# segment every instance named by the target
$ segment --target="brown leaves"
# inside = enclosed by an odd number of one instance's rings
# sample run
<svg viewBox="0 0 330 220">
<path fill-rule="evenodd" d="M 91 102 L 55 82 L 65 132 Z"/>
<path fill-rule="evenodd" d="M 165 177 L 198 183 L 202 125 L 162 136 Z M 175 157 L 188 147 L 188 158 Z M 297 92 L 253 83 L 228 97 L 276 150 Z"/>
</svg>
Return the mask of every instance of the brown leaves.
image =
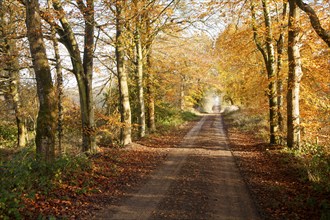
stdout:
<svg viewBox="0 0 330 220">
<path fill-rule="evenodd" d="M 24 208 L 20 210 L 25 219 L 35 219 L 39 216 L 50 217 L 52 216 L 60 218 L 77 219 L 89 219 L 94 210 L 101 209 L 108 201 L 117 196 L 122 194 L 124 190 L 137 184 L 141 178 L 150 172 L 155 166 L 162 159 L 163 155 L 146 150 L 142 151 L 133 151 L 135 150 L 126 151 L 118 149 L 110 149 L 108 148 L 98 155 L 91 158 L 92 162 L 92 169 L 88 171 L 82 171 L 78 172 L 73 175 L 64 177 L 62 181 L 56 184 L 55 188 L 48 192 L 46 191 L 34 193 L 32 197 L 28 195 L 23 195 Z"/>
<path fill-rule="evenodd" d="M 313 189 L 311 183 L 307 182 L 303 179 L 302 171 L 299 167 L 295 158 L 280 151 L 280 147 L 269 146 L 268 144 L 258 142 L 252 134 L 243 133 L 236 129 L 230 128 L 229 131 L 230 146 L 236 159 L 241 172 L 255 199 L 261 213 L 265 219 L 319 219 L 321 215 L 322 202 L 329 201 L 328 195 L 324 192 L 319 192 Z"/>
</svg>

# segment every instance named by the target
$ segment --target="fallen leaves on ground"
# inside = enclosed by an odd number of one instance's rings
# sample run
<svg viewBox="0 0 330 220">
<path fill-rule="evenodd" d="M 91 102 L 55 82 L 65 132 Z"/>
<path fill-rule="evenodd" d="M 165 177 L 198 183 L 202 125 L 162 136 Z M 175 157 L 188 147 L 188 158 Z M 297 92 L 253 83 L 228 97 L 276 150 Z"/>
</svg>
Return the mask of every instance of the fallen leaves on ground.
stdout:
<svg viewBox="0 0 330 220">
<path fill-rule="evenodd" d="M 37 192 L 32 195 L 22 195 L 24 203 L 21 212 L 24 219 L 36 219 L 41 217 L 46 218 L 54 217 L 64 219 L 90 219 L 97 211 L 102 209 L 123 195 L 127 191 L 141 182 L 166 156 L 166 152 L 156 149 L 161 148 L 171 148 L 177 146 L 181 141 L 193 122 L 191 122 L 173 131 L 161 134 L 154 134 L 135 142 L 144 147 L 140 148 L 131 147 L 127 149 L 115 148 L 101 148 L 101 152 L 91 156 L 92 167 L 83 172 L 79 172 L 75 175 L 64 178 L 62 182 L 56 184 L 56 187 L 48 192 Z"/>
<path fill-rule="evenodd" d="M 312 184 L 304 178 L 304 172 L 296 158 L 292 156 L 283 153 L 280 146 L 272 146 L 266 143 L 261 142 L 255 139 L 253 134 L 245 133 L 229 125 L 228 134 L 230 142 L 230 146 L 238 165 L 245 180 L 258 207 L 260 213 L 264 219 L 320 219 L 322 215 L 329 210 L 325 210 L 324 204 L 330 204 L 330 196 L 325 192 L 319 191 L 312 187 Z"/>
<path fill-rule="evenodd" d="M 24 203 L 25 207 L 21 210 L 25 219 L 36 219 L 41 216 L 45 217 L 49 217 L 53 216 L 58 218 L 77 219 L 87 219 L 92 215 L 94 211 L 103 207 L 114 198 L 121 195 L 127 188 L 135 185 L 146 175 L 155 168 L 160 161 L 166 156 L 151 150 L 137 151 L 133 150 L 127 151 L 120 149 L 103 148 L 103 152 L 91 157 L 92 162 L 92 166 L 91 170 L 78 173 L 73 177 L 68 177 L 61 182 L 56 187 L 46 194 L 41 194 L 37 193 L 31 198 L 24 196 Z"/>
<path fill-rule="evenodd" d="M 178 146 L 193 124 L 191 123 L 186 126 L 168 133 L 150 135 L 138 141 L 137 144 L 144 147 L 134 147 L 127 149 L 102 148 L 102 152 L 91 157 L 92 167 L 89 172 L 81 172 L 74 176 L 66 179 L 46 194 L 38 192 L 33 195 L 23 195 L 25 208 L 21 210 L 25 219 L 36 219 L 41 216 L 69 219 L 90 219 L 94 213 L 115 202 L 130 189 L 142 182 L 145 177 L 160 164 L 167 155 L 161 148 L 165 149 Z M 322 204 L 329 204 L 329 195 L 321 191 L 317 191 L 303 176 L 295 158 L 283 154 L 278 146 L 270 146 L 255 139 L 253 134 L 244 133 L 234 128 L 229 126 L 228 133 L 231 149 L 238 165 L 255 201 L 260 213 L 264 219 L 320 219 L 323 208 Z"/>
</svg>

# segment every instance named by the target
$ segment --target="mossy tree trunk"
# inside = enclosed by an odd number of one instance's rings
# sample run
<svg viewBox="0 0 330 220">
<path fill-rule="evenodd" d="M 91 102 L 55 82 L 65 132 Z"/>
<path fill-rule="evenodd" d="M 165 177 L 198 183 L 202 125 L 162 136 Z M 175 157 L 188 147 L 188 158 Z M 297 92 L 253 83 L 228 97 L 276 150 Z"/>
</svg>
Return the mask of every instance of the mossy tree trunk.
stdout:
<svg viewBox="0 0 330 220">
<path fill-rule="evenodd" d="M 66 149 L 62 147 L 63 131 L 63 102 L 62 104 L 63 96 L 63 89 L 64 91 L 63 82 L 63 74 L 61 60 L 59 46 L 58 40 L 56 36 L 56 30 L 55 26 L 51 23 L 51 38 L 53 45 L 55 58 L 56 78 L 56 92 L 58 105 L 57 106 L 58 110 L 57 119 L 57 135 L 58 141 L 57 150 L 60 155 L 66 152 Z M 51 10 L 52 0 L 47 1 L 48 5 L 48 9 Z"/>
<path fill-rule="evenodd" d="M 55 144 L 56 122 L 56 105 L 55 90 L 52 81 L 50 67 L 48 61 L 42 32 L 39 5 L 38 0 L 30 0 L 26 2 L 26 17 L 27 35 L 29 43 L 37 84 L 37 92 L 39 100 L 39 109 L 37 121 L 36 138 L 35 137 L 37 158 L 49 162 L 55 159 Z"/>
</svg>

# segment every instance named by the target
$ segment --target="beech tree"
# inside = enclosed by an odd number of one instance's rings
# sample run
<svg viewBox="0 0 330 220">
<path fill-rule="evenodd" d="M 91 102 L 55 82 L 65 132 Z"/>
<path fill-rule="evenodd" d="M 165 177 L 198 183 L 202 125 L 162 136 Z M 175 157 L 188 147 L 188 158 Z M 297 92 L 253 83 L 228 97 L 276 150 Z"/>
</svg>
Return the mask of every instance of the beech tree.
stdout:
<svg viewBox="0 0 330 220">
<path fill-rule="evenodd" d="M 39 100 L 39 109 L 37 121 L 36 139 L 35 137 L 37 158 L 49 162 L 55 159 L 55 143 L 56 121 L 56 104 L 55 91 L 52 80 L 50 68 L 46 52 L 41 25 L 40 9 L 38 0 L 25 0 L 26 12 L 26 21 L 27 33 L 33 65 L 37 83 L 37 92 Z"/>
<path fill-rule="evenodd" d="M 288 61 L 289 65 L 288 80 L 287 106 L 287 144 L 289 148 L 299 148 L 301 143 L 301 135 L 299 103 L 300 93 L 300 82 L 303 74 L 301 66 L 301 58 L 299 46 L 299 27 L 298 23 L 299 19 L 299 12 L 295 0 L 289 0 L 290 12 L 289 10 L 288 43 Z"/>
<path fill-rule="evenodd" d="M 123 33 L 124 29 L 125 21 L 123 10 L 124 8 L 124 2 L 116 0 L 115 4 L 116 10 L 116 43 L 115 43 L 117 67 L 117 73 L 119 90 L 120 100 L 119 99 L 120 105 L 120 109 L 122 126 L 120 135 L 121 145 L 127 145 L 132 142 L 131 135 L 131 111 L 129 99 L 129 94 L 127 78 L 127 73 L 125 65 L 125 46 Z"/>
<path fill-rule="evenodd" d="M 59 45 L 58 39 L 56 35 L 56 27 L 51 22 L 51 35 L 50 37 L 53 44 L 54 50 L 55 61 L 56 77 L 56 92 L 58 105 L 57 128 L 58 148 L 58 153 L 60 154 L 65 153 L 65 149 L 62 149 L 63 129 L 63 102 L 62 104 L 64 88 L 63 87 L 63 74 L 61 58 L 60 54 Z M 51 10 L 51 6 L 52 4 L 51 0 L 48 0 L 48 10 Z"/>
<path fill-rule="evenodd" d="M 283 106 L 283 73 L 282 75 L 283 63 L 284 50 L 285 36 L 285 29 L 286 23 L 284 23 L 287 19 L 287 1 L 283 0 L 283 5 L 282 14 L 277 15 L 278 19 L 278 23 L 280 23 L 279 32 L 279 36 L 277 40 L 276 39 L 277 57 L 277 68 L 276 72 L 277 82 L 277 111 L 278 115 L 279 137 L 279 144 L 283 144 L 284 140 L 283 135 L 284 137 L 284 127 Z"/>
<path fill-rule="evenodd" d="M 146 15 L 145 21 L 146 27 L 146 55 L 145 53 L 146 61 L 146 74 L 147 80 L 146 78 L 147 96 L 147 122 L 150 132 L 156 132 L 155 111 L 155 91 L 154 85 L 155 81 L 154 77 L 154 73 L 152 69 L 153 64 L 152 63 L 152 47 L 154 36 L 152 33 L 152 22 L 149 15 Z"/>
<path fill-rule="evenodd" d="M 60 0 L 53 0 L 53 8 L 57 11 L 59 20 L 61 24 L 61 26 L 55 24 L 44 16 L 45 19 L 53 25 L 56 25 L 56 30 L 60 37 L 60 42 L 64 44 L 70 55 L 74 73 L 78 86 L 80 102 L 80 106 L 82 126 L 82 151 L 94 152 L 96 150 L 95 135 L 94 109 L 92 85 L 93 71 L 94 38 L 94 29 L 95 25 L 94 18 L 94 0 L 87 0 L 86 4 L 82 1 L 77 0 L 76 2 L 81 13 L 84 19 L 84 41 L 83 60 L 81 57 L 81 51 L 72 26 L 69 22 L 66 16 L 66 13 Z"/>
<path fill-rule="evenodd" d="M 135 52 L 136 56 L 135 61 L 136 68 L 135 68 L 137 79 L 138 92 L 139 108 L 139 114 L 138 118 L 139 124 L 139 134 L 140 138 L 145 136 L 146 128 L 145 105 L 144 88 L 143 82 L 144 76 L 143 63 L 144 61 L 143 56 L 143 52 L 141 36 L 141 28 L 144 16 L 142 15 L 146 12 L 140 12 L 141 8 L 139 6 L 139 2 L 136 0 L 134 0 L 135 14 L 136 19 L 135 20 L 134 40 L 135 46 Z"/>
<path fill-rule="evenodd" d="M 258 36 L 257 29 L 257 23 L 255 9 L 255 4 L 253 0 L 251 0 L 252 24 L 253 31 L 254 35 L 254 40 L 258 49 L 263 57 L 266 68 L 267 73 L 269 82 L 268 91 L 269 103 L 270 137 L 270 144 L 277 144 L 279 140 L 278 139 L 278 127 L 277 96 L 276 71 L 276 65 L 274 44 L 273 40 L 272 23 L 269 9 L 268 0 L 261 0 L 262 4 L 264 19 L 265 29 L 266 35 L 264 44 L 266 44 L 265 49 Z"/>
<path fill-rule="evenodd" d="M 19 73 L 20 69 L 19 58 L 19 54 L 17 46 L 17 36 L 16 32 L 20 23 L 16 21 L 16 11 L 21 9 L 14 9 L 11 4 L 6 4 L 2 1 L 0 1 L 0 36 L 2 40 L 0 45 L 3 58 L 4 69 L 2 71 L 6 74 L 6 79 L 4 80 L 8 82 L 5 91 L 10 97 L 10 102 L 12 103 L 15 114 L 16 123 L 17 129 L 17 147 L 25 147 L 27 139 L 25 121 L 23 110 L 21 104 L 21 99 L 19 90 L 20 82 L 20 77 Z"/>
</svg>

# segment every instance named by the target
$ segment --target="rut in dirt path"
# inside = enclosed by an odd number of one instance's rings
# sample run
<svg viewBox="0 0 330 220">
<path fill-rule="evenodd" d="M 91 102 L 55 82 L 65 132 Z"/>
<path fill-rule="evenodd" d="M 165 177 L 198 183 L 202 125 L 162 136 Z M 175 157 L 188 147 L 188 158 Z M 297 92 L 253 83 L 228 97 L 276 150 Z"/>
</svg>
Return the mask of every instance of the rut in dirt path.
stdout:
<svg viewBox="0 0 330 220">
<path fill-rule="evenodd" d="M 260 218 L 251 199 L 244 182 L 241 177 L 237 168 L 233 157 L 227 145 L 227 139 L 223 127 L 221 115 L 217 114 L 205 115 L 187 134 L 179 147 L 171 150 L 167 158 L 163 164 L 151 174 L 146 184 L 137 191 L 133 193 L 124 201 L 120 204 L 110 206 L 96 218 L 100 219 L 152 219 L 156 220 L 163 219 L 258 219 Z"/>
</svg>

